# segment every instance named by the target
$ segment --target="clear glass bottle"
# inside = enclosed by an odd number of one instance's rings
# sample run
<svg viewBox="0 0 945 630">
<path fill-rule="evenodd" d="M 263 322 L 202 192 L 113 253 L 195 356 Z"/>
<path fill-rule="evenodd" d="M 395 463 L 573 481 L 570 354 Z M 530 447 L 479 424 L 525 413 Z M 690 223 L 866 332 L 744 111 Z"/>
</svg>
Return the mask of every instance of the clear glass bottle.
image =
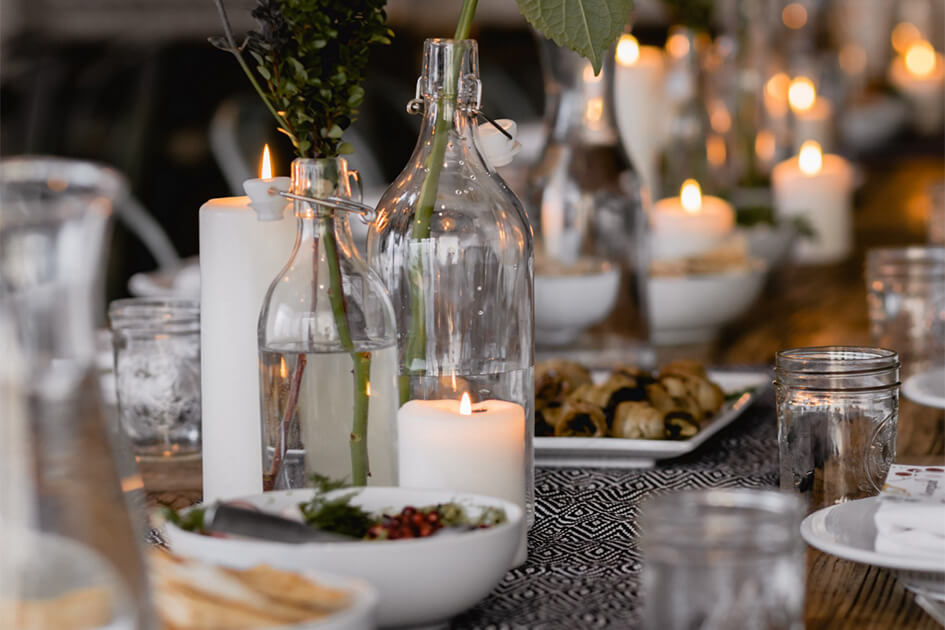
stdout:
<svg viewBox="0 0 945 630">
<path fill-rule="evenodd" d="M 299 231 L 290 258 L 268 289 L 259 318 L 260 377 L 262 418 L 263 483 L 266 490 L 306 487 L 315 473 L 335 479 L 346 479 L 354 485 L 396 485 L 396 447 L 394 417 L 397 408 L 396 377 L 397 364 L 395 319 L 382 282 L 361 257 L 353 243 L 347 212 L 300 200 L 294 202 Z M 352 196 L 351 179 L 358 180 L 343 158 L 294 160 L 292 167 L 292 193 L 311 198 L 360 199 L 360 192 Z"/>
<path fill-rule="evenodd" d="M 654 190 L 659 199 L 677 196 L 685 179 L 696 179 L 705 194 L 718 194 L 723 178 L 717 177 L 716 168 L 724 167 L 726 150 L 713 147 L 713 141 L 722 137 L 712 131 L 706 104 L 703 65 L 703 59 L 709 44 L 708 36 L 684 27 L 673 27 L 667 41 L 670 63 L 666 79 L 666 92 L 669 124 Z M 728 121 L 724 127 L 727 132 L 731 125 L 731 113 L 724 111 Z"/>
<path fill-rule="evenodd" d="M 479 102 L 478 55 L 476 41 L 434 39 L 425 41 L 423 72 L 418 84 L 418 99 L 422 99 L 424 117 L 416 148 L 404 170 L 381 197 L 368 239 L 369 259 L 387 287 L 397 316 L 401 403 L 414 399 L 457 399 L 467 391 L 474 402 L 495 399 L 516 403 L 524 407 L 525 502 L 531 515 L 533 475 L 532 440 L 534 403 L 533 363 L 533 263 L 532 232 L 519 201 L 483 157 L 478 147 L 476 112 Z"/>
</svg>

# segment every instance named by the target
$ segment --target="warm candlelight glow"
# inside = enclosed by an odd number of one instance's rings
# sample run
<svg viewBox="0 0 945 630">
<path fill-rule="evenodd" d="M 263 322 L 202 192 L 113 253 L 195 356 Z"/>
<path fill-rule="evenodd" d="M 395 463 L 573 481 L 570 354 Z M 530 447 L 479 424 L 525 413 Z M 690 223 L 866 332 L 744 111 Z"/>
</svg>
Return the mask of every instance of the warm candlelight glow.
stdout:
<svg viewBox="0 0 945 630">
<path fill-rule="evenodd" d="M 848 43 L 841 48 L 838 57 L 838 61 L 841 67 L 846 74 L 854 76 L 860 74 L 865 70 L 867 62 L 867 54 L 863 47 L 853 43 Z"/>
<path fill-rule="evenodd" d="M 640 49 L 638 41 L 633 35 L 625 34 L 620 37 L 615 56 L 618 63 L 625 66 L 630 66 L 636 63 L 640 56 Z"/>
<path fill-rule="evenodd" d="M 802 144 L 798 157 L 799 168 L 805 174 L 810 176 L 815 175 L 822 169 L 823 161 L 823 156 L 821 147 L 816 141 L 808 140 Z"/>
<path fill-rule="evenodd" d="M 786 99 L 790 85 L 790 79 L 784 72 L 779 72 L 774 75 L 766 82 L 765 89 L 766 94 L 772 99 L 782 101 Z"/>
<path fill-rule="evenodd" d="M 272 170 L 270 152 L 268 144 L 265 144 L 260 164 L 260 179 L 272 179 Z"/>
<path fill-rule="evenodd" d="M 811 110 L 817 98 L 816 89 L 813 83 L 809 78 L 801 76 L 794 79 L 791 83 L 788 92 L 788 100 L 791 107 L 794 112 Z"/>
<path fill-rule="evenodd" d="M 776 149 L 776 139 L 774 133 L 769 130 L 762 130 L 756 135 L 754 147 L 756 156 L 764 162 L 768 162 L 774 158 Z"/>
<path fill-rule="evenodd" d="M 919 77 L 924 77 L 930 75 L 935 68 L 936 62 L 936 54 L 934 49 L 929 42 L 923 40 L 912 44 L 908 49 L 904 57 L 904 60 L 907 70 L 912 74 Z"/>
<path fill-rule="evenodd" d="M 690 44 L 688 38 L 680 32 L 669 37 L 666 43 L 666 48 L 670 55 L 676 58 L 681 58 L 687 55 L 690 49 Z"/>
<path fill-rule="evenodd" d="M 730 130 L 732 123 L 731 115 L 723 102 L 718 102 L 714 104 L 710 117 L 710 124 L 713 130 L 720 134 L 725 134 Z"/>
<path fill-rule="evenodd" d="M 284 356 L 280 360 L 280 377 L 284 380 L 287 376 L 287 367 Z"/>
<path fill-rule="evenodd" d="M 471 401 L 470 397 L 468 393 L 463 393 L 460 403 L 459 410 L 460 415 L 468 416 L 472 414 L 472 408 Z"/>
<path fill-rule="evenodd" d="M 693 179 L 688 179 L 683 182 L 680 191 L 680 199 L 682 207 L 689 213 L 694 214 L 700 212 L 702 205 L 702 196 L 700 187 L 697 181 Z"/>
<path fill-rule="evenodd" d="M 371 385 L 370 381 L 366 381 L 366 395 L 370 397 L 372 394 Z"/>
<path fill-rule="evenodd" d="M 806 8 L 801 4 L 797 2 L 792 2 L 784 7 L 782 14 L 782 21 L 788 28 L 796 30 L 800 29 L 806 25 L 808 17 Z"/>
<path fill-rule="evenodd" d="M 913 43 L 921 39 L 921 34 L 918 28 L 912 24 L 907 22 L 903 22 L 896 25 L 892 32 L 891 39 L 893 48 L 900 54 L 904 54 Z"/>
<path fill-rule="evenodd" d="M 708 136 L 706 143 L 706 147 L 707 159 L 710 164 L 717 167 L 725 165 L 727 151 L 725 141 L 723 136 L 713 134 Z"/>
<path fill-rule="evenodd" d="M 597 123 L 601 121 L 603 114 L 603 99 L 599 97 L 595 97 L 588 100 L 586 104 L 585 115 L 586 121 L 590 123 Z"/>
</svg>

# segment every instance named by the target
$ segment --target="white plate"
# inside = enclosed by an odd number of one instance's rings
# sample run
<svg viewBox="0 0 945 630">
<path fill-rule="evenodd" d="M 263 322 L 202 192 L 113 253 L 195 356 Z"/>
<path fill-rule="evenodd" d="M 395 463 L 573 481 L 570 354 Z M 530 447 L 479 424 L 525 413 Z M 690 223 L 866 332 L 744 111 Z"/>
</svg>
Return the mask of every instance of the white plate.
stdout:
<svg viewBox="0 0 945 630">
<path fill-rule="evenodd" d="M 903 395 L 918 403 L 936 408 L 945 409 L 945 367 L 938 367 L 909 377 L 904 383 L 902 389 Z"/>
<path fill-rule="evenodd" d="M 740 415 L 771 382 L 771 375 L 762 371 L 717 371 L 709 370 L 709 379 L 719 384 L 726 393 L 755 388 L 753 392 L 744 394 L 735 400 L 726 403 L 718 415 L 696 435 L 687 440 L 654 440 L 605 437 L 534 437 L 535 459 L 537 465 L 563 467 L 645 468 L 653 466 L 657 460 L 681 456 L 694 450 Z"/>
<path fill-rule="evenodd" d="M 939 573 L 945 573 L 945 559 L 933 557 L 911 557 L 875 552 L 874 544 L 876 536 L 874 516 L 879 500 L 878 496 L 846 502 L 821 509 L 805 518 L 801 525 L 801 535 L 808 544 L 824 552 L 849 560 L 894 570 Z"/>
<path fill-rule="evenodd" d="M 407 540 L 339 542 L 290 544 L 244 538 L 209 537 L 182 530 L 170 523 L 165 524 L 165 538 L 174 553 L 213 564 L 237 568 L 246 568 L 263 563 L 289 571 L 321 570 L 344 576 L 364 579 L 375 587 L 380 595 L 376 619 L 381 626 L 414 626 L 442 622 L 472 606 L 491 592 L 511 567 L 524 535 L 523 510 L 517 505 L 501 499 L 453 491 L 379 487 L 359 488 L 352 502 L 370 512 L 398 511 L 406 505 L 421 506 L 450 502 L 462 503 L 474 517 L 483 506 L 502 507 L 510 520 L 494 527 L 447 535 Z M 311 499 L 312 489 L 266 492 L 239 499 L 268 512 L 298 516 L 298 504 Z"/>
</svg>

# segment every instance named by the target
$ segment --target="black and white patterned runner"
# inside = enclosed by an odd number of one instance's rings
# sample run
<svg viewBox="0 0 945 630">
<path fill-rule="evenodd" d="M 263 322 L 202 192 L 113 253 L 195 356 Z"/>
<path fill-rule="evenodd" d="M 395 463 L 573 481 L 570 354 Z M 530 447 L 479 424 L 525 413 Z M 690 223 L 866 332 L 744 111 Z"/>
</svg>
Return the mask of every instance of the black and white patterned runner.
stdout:
<svg viewBox="0 0 945 630">
<path fill-rule="evenodd" d="M 773 394 L 769 389 L 735 422 L 692 454 L 646 470 L 540 468 L 536 470 L 536 522 L 529 535 L 529 559 L 525 565 L 508 573 L 496 590 L 478 605 L 452 621 L 451 628 L 491 630 L 521 628 L 561 629 L 610 627 L 629 628 L 639 627 L 641 556 L 637 543 L 639 531 L 637 523 L 641 502 L 655 493 L 685 489 L 721 487 L 772 488 L 778 484 L 777 437 Z"/>
</svg>

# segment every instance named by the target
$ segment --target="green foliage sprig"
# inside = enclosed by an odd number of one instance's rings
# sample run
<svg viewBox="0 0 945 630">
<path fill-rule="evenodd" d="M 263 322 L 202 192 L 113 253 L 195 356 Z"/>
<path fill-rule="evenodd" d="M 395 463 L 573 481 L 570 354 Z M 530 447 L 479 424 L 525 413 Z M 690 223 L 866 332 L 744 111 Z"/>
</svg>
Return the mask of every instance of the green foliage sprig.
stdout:
<svg viewBox="0 0 945 630">
<path fill-rule="evenodd" d="M 259 25 L 241 46 L 236 46 L 222 8 L 222 0 L 216 0 L 222 16 L 227 37 L 225 41 L 211 40 L 217 46 L 234 53 L 262 99 L 276 119 L 280 130 L 288 136 L 300 157 L 332 157 L 353 151 L 350 144 L 342 142 L 343 133 L 356 119 L 364 97 L 362 83 L 371 47 L 390 44 L 393 33 L 386 25 L 385 0 L 260 0 L 252 14 Z M 255 71 L 263 81 L 261 86 L 243 58 L 245 48 L 255 62 Z"/>
</svg>

